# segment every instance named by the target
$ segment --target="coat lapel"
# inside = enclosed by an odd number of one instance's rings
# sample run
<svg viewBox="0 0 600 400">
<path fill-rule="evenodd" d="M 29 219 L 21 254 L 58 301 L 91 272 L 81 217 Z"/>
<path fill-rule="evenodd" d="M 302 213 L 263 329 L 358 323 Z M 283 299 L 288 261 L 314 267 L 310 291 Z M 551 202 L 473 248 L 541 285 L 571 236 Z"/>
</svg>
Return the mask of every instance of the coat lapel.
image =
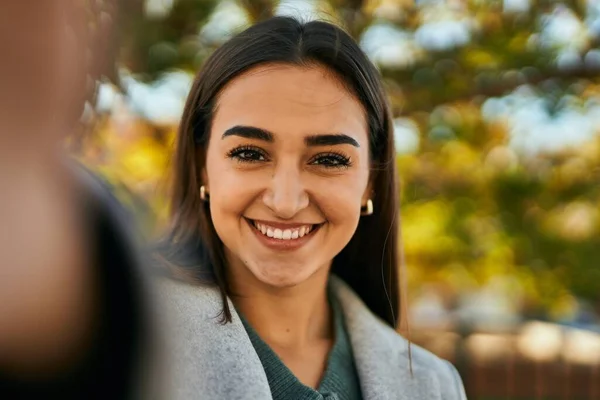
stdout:
<svg viewBox="0 0 600 400">
<path fill-rule="evenodd" d="M 342 307 L 354 354 L 355 361 L 360 380 L 364 400 L 415 400 L 424 399 L 431 400 L 440 399 L 440 393 L 439 382 L 431 371 L 413 365 L 413 376 L 410 372 L 408 353 L 408 341 L 369 311 L 362 301 L 342 280 L 332 275 L 331 284 L 334 292 L 340 301 Z"/>
<path fill-rule="evenodd" d="M 188 285 L 166 281 L 160 291 L 168 309 L 164 309 L 169 328 L 166 333 L 169 346 L 165 368 L 169 371 L 168 399 L 177 400 L 190 399 L 273 400 L 264 369 L 239 317 L 230 301 L 233 318 L 233 323 L 221 324 L 219 316 L 223 307 L 218 289 Z M 354 292 L 341 279 L 331 276 L 331 286 L 341 305 L 353 350 L 364 400 L 441 400 L 440 381 L 429 368 L 413 362 L 413 375 L 409 372 L 408 341 L 371 313 Z M 416 352 L 418 346 L 413 346 L 413 357 Z"/>
<path fill-rule="evenodd" d="M 230 301 L 229 305 L 233 315 L 232 323 L 222 324 L 220 320 L 222 305 L 220 294 L 217 288 L 192 286 L 174 282 L 163 282 L 164 286 L 160 292 L 166 295 L 166 317 L 169 321 L 168 341 L 169 345 L 168 359 L 170 376 L 169 381 L 168 398 L 177 400 L 202 399 L 253 400 L 271 400 L 272 396 L 264 369 L 239 317 Z"/>
</svg>

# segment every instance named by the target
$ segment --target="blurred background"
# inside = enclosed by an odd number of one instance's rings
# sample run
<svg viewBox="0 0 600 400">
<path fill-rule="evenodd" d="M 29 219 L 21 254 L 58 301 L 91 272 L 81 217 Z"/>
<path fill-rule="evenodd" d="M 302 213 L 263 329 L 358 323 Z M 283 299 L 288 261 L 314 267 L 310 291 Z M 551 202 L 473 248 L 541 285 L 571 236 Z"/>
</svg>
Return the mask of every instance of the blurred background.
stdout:
<svg viewBox="0 0 600 400">
<path fill-rule="evenodd" d="M 150 240 L 160 233 L 167 217 L 168 169 L 176 128 L 194 74 L 215 48 L 251 23 L 275 15 L 327 20 L 342 25 L 359 43 L 383 74 L 394 112 L 397 161 L 402 180 L 401 201 L 403 238 L 408 268 L 412 340 L 455 363 L 463 378 L 469 399 L 600 399 L 600 0 L 553 1 L 549 0 L 331 0 L 327 1 L 257 0 L 95 0 L 88 3 L 96 25 L 111 21 L 117 28 L 101 78 L 82 117 L 88 130 L 70 138 L 69 145 L 75 155 L 109 181 L 122 201 L 132 208 L 140 222 L 141 234 Z M 117 1 L 120 13 L 113 13 Z"/>
</svg>

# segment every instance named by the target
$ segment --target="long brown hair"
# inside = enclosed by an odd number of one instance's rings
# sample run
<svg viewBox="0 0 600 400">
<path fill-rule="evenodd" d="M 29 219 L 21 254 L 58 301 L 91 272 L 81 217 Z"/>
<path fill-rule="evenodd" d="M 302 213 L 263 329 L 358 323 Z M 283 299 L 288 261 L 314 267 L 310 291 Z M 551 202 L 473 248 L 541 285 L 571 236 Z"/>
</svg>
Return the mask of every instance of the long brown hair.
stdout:
<svg viewBox="0 0 600 400">
<path fill-rule="evenodd" d="M 204 166 L 214 103 L 224 85 L 250 68 L 263 64 L 280 63 L 303 66 L 319 65 L 333 72 L 361 102 L 368 116 L 374 213 L 360 220 L 357 230 L 348 244 L 333 260 L 332 271 L 349 285 L 372 311 L 390 325 L 395 327 L 399 316 L 399 235 L 397 214 L 399 209 L 394 145 L 391 115 L 378 72 L 352 38 L 340 28 L 328 23 L 316 21 L 304 23 L 290 17 L 274 17 L 251 27 L 229 40 L 211 55 L 195 79 L 187 101 L 178 134 L 173 175 L 172 216 L 169 234 L 166 240 L 166 257 L 176 274 L 199 281 L 210 281 L 219 286 L 223 300 L 223 314 L 225 321 L 231 321 L 231 313 L 226 300 L 229 290 L 225 271 L 226 267 L 223 245 L 214 228 L 208 205 L 200 199 L 201 171 Z"/>
</svg>

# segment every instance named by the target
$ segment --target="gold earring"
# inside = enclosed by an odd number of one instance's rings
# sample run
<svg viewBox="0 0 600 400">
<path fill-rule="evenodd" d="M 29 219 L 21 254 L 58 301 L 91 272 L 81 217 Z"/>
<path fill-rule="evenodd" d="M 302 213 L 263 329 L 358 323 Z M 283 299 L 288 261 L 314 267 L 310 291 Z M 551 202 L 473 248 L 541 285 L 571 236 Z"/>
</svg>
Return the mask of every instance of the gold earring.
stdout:
<svg viewBox="0 0 600 400">
<path fill-rule="evenodd" d="M 204 185 L 203 184 L 200 188 L 200 199 L 203 201 L 207 201 L 209 200 L 209 196 Z"/>
<path fill-rule="evenodd" d="M 373 203 L 371 199 L 368 199 L 366 205 L 361 207 L 361 215 L 363 216 L 367 216 L 372 215 L 374 210 Z"/>
</svg>

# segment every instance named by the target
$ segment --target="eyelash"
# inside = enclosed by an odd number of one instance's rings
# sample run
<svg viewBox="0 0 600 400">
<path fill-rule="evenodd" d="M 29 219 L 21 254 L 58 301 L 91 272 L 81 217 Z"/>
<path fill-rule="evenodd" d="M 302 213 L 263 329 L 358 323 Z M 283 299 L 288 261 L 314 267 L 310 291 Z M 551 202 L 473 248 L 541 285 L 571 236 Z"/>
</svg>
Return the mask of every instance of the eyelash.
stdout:
<svg viewBox="0 0 600 400">
<path fill-rule="evenodd" d="M 327 168 L 333 168 L 344 169 L 349 167 L 352 165 L 350 157 L 347 156 L 340 152 L 335 152 L 331 151 L 326 153 L 322 153 L 317 155 L 311 159 L 311 163 L 318 165 L 321 165 Z M 323 164 L 322 161 L 326 159 L 330 160 L 328 164 Z"/>
<path fill-rule="evenodd" d="M 329 152 L 319 154 L 313 157 L 310 162 L 311 164 L 333 169 L 344 169 L 349 167 L 352 165 L 350 157 L 340 152 L 331 151 Z M 267 154 L 262 150 L 256 147 L 248 146 L 241 146 L 231 150 L 227 153 L 227 157 L 242 163 L 253 163 L 269 161 Z M 323 160 L 328 160 L 324 164 Z"/>
<path fill-rule="evenodd" d="M 231 150 L 227 153 L 227 157 L 234 159 L 239 162 L 246 162 L 250 163 L 266 161 L 268 160 L 265 152 L 258 148 L 250 146 L 241 146 L 235 148 Z M 248 153 L 252 155 L 250 156 L 246 155 L 242 156 L 244 153 Z"/>
</svg>

